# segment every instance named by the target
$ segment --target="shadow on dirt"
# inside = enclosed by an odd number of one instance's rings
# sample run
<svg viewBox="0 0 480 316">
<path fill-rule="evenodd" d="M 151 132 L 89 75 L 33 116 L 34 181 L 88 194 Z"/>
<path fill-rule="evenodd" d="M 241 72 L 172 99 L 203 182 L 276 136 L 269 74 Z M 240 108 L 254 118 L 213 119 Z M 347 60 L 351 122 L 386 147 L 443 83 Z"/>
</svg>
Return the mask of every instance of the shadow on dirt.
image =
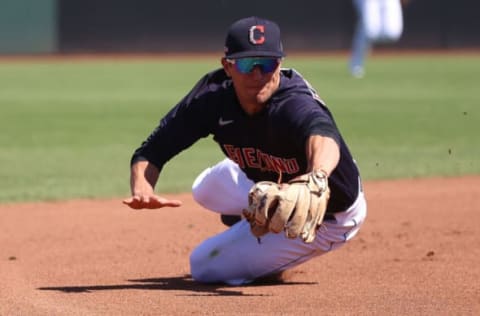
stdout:
<svg viewBox="0 0 480 316">
<path fill-rule="evenodd" d="M 58 291 L 66 293 L 88 293 L 96 291 L 119 290 L 128 290 L 132 289 L 143 290 L 177 290 L 193 292 L 184 296 L 194 296 L 198 295 L 213 296 L 266 296 L 261 294 L 246 294 L 239 290 L 233 290 L 237 287 L 230 286 L 225 284 L 202 284 L 193 280 L 189 274 L 181 277 L 155 278 L 127 280 L 131 283 L 112 285 L 90 285 L 70 286 L 48 287 L 41 287 L 37 290 Z M 318 283 L 314 282 L 294 282 L 265 278 L 241 287 L 275 286 L 298 285 L 314 285 Z"/>
</svg>

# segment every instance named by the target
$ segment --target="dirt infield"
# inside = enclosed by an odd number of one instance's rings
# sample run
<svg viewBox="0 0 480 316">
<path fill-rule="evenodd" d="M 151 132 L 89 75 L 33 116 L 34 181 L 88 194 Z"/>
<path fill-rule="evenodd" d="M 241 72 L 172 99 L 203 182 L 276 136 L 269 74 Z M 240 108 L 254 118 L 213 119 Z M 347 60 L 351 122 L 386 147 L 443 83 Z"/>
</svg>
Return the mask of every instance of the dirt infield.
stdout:
<svg viewBox="0 0 480 316">
<path fill-rule="evenodd" d="M 217 215 L 206 211 L 194 204 L 189 194 L 180 196 L 185 205 L 178 209 L 147 211 L 133 211 L 122 205 L 120 200 L 98 201 L 73 201 L 50 203 L 0 205 L 0 315 L 278 315 L 480 315 L 480 204 L 480 176 L 458 178 L 367 182 L 365 186 L 369 208 L 367 222 L 354 240 L 338 250 L 291 270 L 283 282 L 267 283 L 238 287 L 196 284 L 189 276 L 188 256 L 191 250 L 203 239 L 224 229 Z"/>
</svg>

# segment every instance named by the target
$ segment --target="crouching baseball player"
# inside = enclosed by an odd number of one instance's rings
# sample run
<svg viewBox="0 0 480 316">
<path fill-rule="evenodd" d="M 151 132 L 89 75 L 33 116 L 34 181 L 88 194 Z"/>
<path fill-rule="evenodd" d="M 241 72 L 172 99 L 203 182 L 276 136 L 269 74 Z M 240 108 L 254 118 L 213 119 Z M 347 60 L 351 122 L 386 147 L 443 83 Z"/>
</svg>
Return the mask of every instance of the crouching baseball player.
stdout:
<svg viewBox="0 0 480 316">
<path fill-rule="evenodd" d="M 186 96 L 165 115 L 151 134 L 134 153 L 131 162 L 131 196 L 122 202 L 134 209 L 150 209 L 181 206 L 181 201 L 166 199 L 155 193 L 154 188 L 164 164 L 177 154 L 201 138 L 212 135 L 227 158 L 202 172 L 193 183 L 193 195 L 196 201 L 204 207 L 220 214 L 222 221 L 230 228 L 202 242 L 190 255 L 191 274 L 194 280 L 207 283 L 222 282 L 232 285 L 246 284 L 261 278 L 280 273 L 339 247 L 356 235 L 366 217 L 366 203 L 357 166 L 327 107 L 308 83 L 296 70 L 280 68 L 284 54 L 278 25 L 272 21 L 256 17 L 248 17 L 233 23 L 228 30 L 225 43 L 225 54 L 221 59 L 222 67 L 205 75 Z"/>
</svg>

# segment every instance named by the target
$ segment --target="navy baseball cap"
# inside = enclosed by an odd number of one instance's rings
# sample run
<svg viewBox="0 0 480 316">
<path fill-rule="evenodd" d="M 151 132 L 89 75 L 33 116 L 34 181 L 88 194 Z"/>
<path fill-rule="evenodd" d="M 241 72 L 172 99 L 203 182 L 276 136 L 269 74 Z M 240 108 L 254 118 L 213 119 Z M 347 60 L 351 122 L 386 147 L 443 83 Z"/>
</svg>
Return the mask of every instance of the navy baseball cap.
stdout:
<svg viewBox="0 0 480 316">
<path fill-rule="evenodd" d="M 225 57 L 231 59 L 247 57 L 275 57 L 280 58 L 285 56 L 281 39 L 280 28 L 275 22 L 265 19 L 253 16 L 235 21 L 230 27 L 227 34 L 225 42 Z"/>
</svg>

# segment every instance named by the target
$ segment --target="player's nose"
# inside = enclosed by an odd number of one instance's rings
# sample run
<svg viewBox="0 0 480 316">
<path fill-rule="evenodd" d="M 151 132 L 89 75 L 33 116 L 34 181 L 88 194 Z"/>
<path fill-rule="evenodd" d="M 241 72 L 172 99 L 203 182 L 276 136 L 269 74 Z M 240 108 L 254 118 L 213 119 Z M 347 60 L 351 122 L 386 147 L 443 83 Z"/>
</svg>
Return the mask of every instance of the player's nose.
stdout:
<svg viewBox="0 0 480 316">
<path fill-rule="evenodd" d="M 257 80 L 262 79 L 263 75 L 264 75 L 262 71 L 261 66 L 257 66 L 259 65 L 255 66 L 254 67 L 251 73 L 252 77 Z"/>
</svg>

